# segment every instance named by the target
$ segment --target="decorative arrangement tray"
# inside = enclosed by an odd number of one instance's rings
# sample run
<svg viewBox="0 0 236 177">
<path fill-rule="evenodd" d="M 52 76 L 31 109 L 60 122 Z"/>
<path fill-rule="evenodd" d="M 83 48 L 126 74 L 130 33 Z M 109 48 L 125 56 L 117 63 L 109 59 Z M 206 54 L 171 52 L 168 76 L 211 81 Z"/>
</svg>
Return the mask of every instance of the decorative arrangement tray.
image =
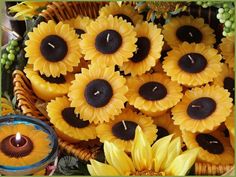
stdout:
<svg viewBox="0 0 236 177">
<path fill-rule="evenodd" d="M 54 128 L 58 136 L 59 145 L 61 150 L 85 162 L 88 170 L 91 175 L 219 175 L 230 173 L 234 170 L 234 54 L 234 20 L 230 19 L 234 12 L 234 3 L 215 3 L 160 2 L 49 2 L 33 22 L 32 30 L 25 35 L 22 41 L 21 49 L 17 57 L 16 66 L 12 74 L 13 80 L 13 92 L 15 96 L 17 106 L 23 114 L 42 120 Z M 126 163 L 126 167 L 116 163 Z M 105 159 L 109 165 L 103 163 Z M 184 161 L 186 166 L 181 166 Z"/>
</svg>

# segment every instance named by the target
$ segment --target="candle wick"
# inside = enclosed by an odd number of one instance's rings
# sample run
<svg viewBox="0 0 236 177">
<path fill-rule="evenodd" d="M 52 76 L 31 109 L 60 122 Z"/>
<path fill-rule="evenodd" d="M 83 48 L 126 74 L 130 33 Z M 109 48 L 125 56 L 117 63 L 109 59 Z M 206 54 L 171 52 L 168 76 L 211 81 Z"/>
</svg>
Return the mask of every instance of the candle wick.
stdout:
<svg viewBox="0 0 236 177">
<path fill-rule="evenodd" d="M 196 108 L 194 107 L 199 108 L 202 106 L 200 105 L 192 105 L 191 107 Z"/>
<path fill-rule="evenodd" d="M 126 131 L 127 129 L 127 127 L 124 120 L 122 120 L 122 123 L 125 129 Z"/>
<path fill-rule="evenodd" d="M 53 44 L 49 43 L 47 44 L 53 48 L 55 48 L 55 46 Z"/>
<path fill-rule="evenodd" d="M 188 55 L 189 59 L 190 59 L 192 64 L 194 64 L 195 63 L 193 58 L 190 56 L 192 55 Z"/>
<path fill-rule="evenodd" d="M 157 87 L 156 85 L 152 90 L 154 93 L 156 91 Z"/>
<path fill-rule="evenodd" d="M 140 49 L 138 47 L 134 53 L 137 54 L 138 50 Z"/>
<path fill-rule="evenodd" d="M 210 141 L 210 144 L 217 144 L 219 142 L 215 141 Z"/>
<path fill-rule="evenodd" d="M 109 42 L 110 34 L 109 32 L 107 35 L 106 41 L 107 39 L 107 44 Z"/>
<path fill-rule="evenodd" d="M 94 94 L 95 96 L 101 93 L 99 92 L 101 91 L 96 91 Z"/>
<path fill-rule="evenodd" d="M 189 34 L 192 38 L 193 36 L 193 35 L 190 31 Z"/>
</svg>

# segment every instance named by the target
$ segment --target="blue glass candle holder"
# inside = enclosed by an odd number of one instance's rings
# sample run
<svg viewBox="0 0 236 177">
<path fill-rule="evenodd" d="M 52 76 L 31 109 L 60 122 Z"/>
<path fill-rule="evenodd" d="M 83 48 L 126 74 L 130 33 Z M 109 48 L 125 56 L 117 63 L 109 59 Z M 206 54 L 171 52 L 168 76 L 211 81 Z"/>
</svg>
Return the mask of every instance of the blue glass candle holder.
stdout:
<svg viewBox="0 0 236 177">
<path fill-rule="evenodd" d="M 12 166 L 6 166 L 0 165 L 0 174 L 5 175 L 19 175 L 21 176 L 26 175 L 30 175 L 40 171 L 44 169 L 57 158 L 58 152 L 58 140 L 56 134 L 52 128 L 48 125 L 42 121 L 38 119 L 29 117 L 28 116 L 18 115 L 10 115 L 6 116 L 0 117 L 0 129 L 2 127 L 1 126 L 10 125 L 24 124 L 27 125 L 33 125 L 37 130 L 42 131 L 48 134 L 48 138 L 50 141 L 51 152 L 43 159 L 40 161 L 31 165 L 23 166 L 16 166 L 18 167 Z"/>
</svg>

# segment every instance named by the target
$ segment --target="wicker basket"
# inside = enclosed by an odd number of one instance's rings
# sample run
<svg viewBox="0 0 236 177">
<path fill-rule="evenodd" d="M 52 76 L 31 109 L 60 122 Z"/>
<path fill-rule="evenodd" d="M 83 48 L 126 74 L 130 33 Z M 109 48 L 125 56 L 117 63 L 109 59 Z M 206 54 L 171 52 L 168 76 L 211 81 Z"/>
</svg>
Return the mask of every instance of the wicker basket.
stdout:
<svg viewBox="0 0 236 177">
<path fill-rule="evenodd" d="M 66 19 L 70 19 L 75 17 L 78 15 L 88 16 L 91 18 L 95 18 L 98 16 L 98 12 L 101 6 L 105 6 L 106 2 L 53 2 L 48 5 L 46 10 L 45 10 L 40 14 L 40 18 L 46 21 L 51 19 L 58 22 Z M 28 80 L 23 72 L 19 70 L 15 70 L 13 74 L 14 93 L 17 99 L 18 106 L 24 114 L 30 116 L 43 120 L 48 123 L 49 122 L 45 114 L 37 107 L 35 103 L 39 100 L 32 90 L 31 84 L 29 80 Z M 87 161 L 90 159 L 94 159 L 101 150 L 101 147 L 97 143 L 92 141 L 87 143 L 71 144 L 66 142 L 59 138 L 59 144 L 61 148 L 83 160 Z M 229 171 L 233 168 L 233 165 L 216 165 L 205 163 L 196 163 L 195 166 L 194 171 L 196 175 L 221 175 Z"/>
</svg>

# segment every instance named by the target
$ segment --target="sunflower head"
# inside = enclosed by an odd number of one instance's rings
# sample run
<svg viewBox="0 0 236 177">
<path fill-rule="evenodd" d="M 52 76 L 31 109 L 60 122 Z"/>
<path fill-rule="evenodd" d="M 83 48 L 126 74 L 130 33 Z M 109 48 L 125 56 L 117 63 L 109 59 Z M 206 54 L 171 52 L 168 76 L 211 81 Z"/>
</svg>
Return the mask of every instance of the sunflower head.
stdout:
<svg viewBox="0 0 236 177">
<path fill-rule="evenodd" d="M 99 137 L 101 142 L 110 141 L 108 142 L 113 142 L 116 146 L 125 151 L 129 152 L 131 151 L 131 147 L 135 136 L 135 130 L 137 126 L 141 127 L 143 132 L 147 138 L 149 144 L 152 144 L 156 138 L 156 134 L 157 130 L 155 124 L 154 126 L 152 118 L 144 115 L 140 113 L 135 112 L 130 109 L 124 109 L 120 115 L 114 117 L 116 118 L 107 123 L 99 124 L 96 129 L 98 136 Z"/>
<path fill-rule="evenodd" d="M 199 155 L 198 153 L 197 161 L 201 162 L 205 162 L 217 165 L 221 165 L 219 164 L 226 165 L 233 164 L 234 162 L 234 151 L 230 144 L 229 139 L 229 138 L 222 135 L 222 132 L 217 129 L 217 130 L 207 133 L 199 133 L 201 132 L 194 133 L 186 131 L 182 131 L 182 136 L 187 148 L 191 149 L 196 148 L 200 148 Z"/>
<path fill-rule="evenodd" d="M 207 85 L 202 87 L 196 87 L 190 90 L 186 91 L 181 101 L 172 109 L 172 113 L 174 121 L 174 124 L 179 125 L 181 130 L 189 131 L 193 133 L 200 132 L 209 132 L 214 130 L 221 125 L 220 124 L 224 122 L 229 115 L 231 111 L 233 105 L 232 100 L 229 96 L 231 95 L 227 90 L 222 87 L 215 85 L 211 86 Z"/>
<path fill-rule="evenodd" d="M 137 40 L 136 36 L 136 32 L 134 31 L 134 27 L 129 23 L 128 23 L 121 18 L 114 17 L 111 15 L 107 16 L 109 17 L 101 16 L 94 21 L 90 23 L 90 24 L 87 28 L 87 33 L 83 34 L 82 37 L 81 46 L 82 52 L 85 56 L 84 55 L 85 60 L 91 60 L 92 63 L 98 63 L 109 66 L 119 65 L 120 66 L 126 61 L 133 56 L 133 52 L 137 49 L 135 43 Z"/>
<path fill-rule="evenodd" d="M 161 55 L 161 50 L 164 43 L 163 41 L 163 37 L 161 34 L 161 30 L 155 25 L 151 23 L 143 22 L 144 23 L 137 24 L 135 28 L 135 30 L 137 34 L 138 39 L 136 43 L 138 49 L 134 52 L 133 57 L 129 58 L 129 61 L 124 63 L 121 68 L 124 70 L 125 74 L 131 73 L 132 76 L 138 75 L 142 75 L 143 74 L 151 69 L 151 67 L 155 66 L 157 62 Z"/>
<path fill-rule="evenodd" d="M 24 70 L 25 73 L 27 78 L 29 79 L 32 85 L 32 88 L 35 94 L 40 98 L 46 101 L 50 101 L 50 100 L 55 98 L 56 97 L 65 95 L 68 93 L 71 82 L 74 78 L 74 75 L 68 72 L 66 76 L 62 75 L 61 75 L 58 77 L 51 77 L 53 76 L 48 77 L 43 74 L 39 74 L 41 73 L 37 71 L 34 71 L 31 65 L 27 65 Z"/>
<path fill-rule="evenodd" d="M 54 100 L 52 100 L 48 103 L 47 108 L 48 115 L 50 119 L 50 121 L 54 126 L 57 131 L 58 135 L 64 139 L 70 142 L 78 142 L 84 140 L 86 141 L 90 139 L 95 139 L 96 137 L 95 125 L 94 124 L 90 124 L 89 121 L 84 121 L 80 118 L 80 114 L 75 114 L 74 111 L 74 107 L 70 107 L 70 102 L 66 96 L 62 96 L 64 97 L 58 97 Z"/>
<path fill-rule="evenodd" d="M 54 21 L 51 20 L 46 23 L 42 21 L 38 26 L 33 29 L 33 32 L 28 32 L 29 39 L 25 42 L 26 46 L 25 48 L 26 54 L 25 56 L 29 58 L 27 63 L 33 65 L 33 70 L 38 71 L 42 74 L 46 75 L 48 77 L 50 76 L 59 78 L 60 74 L 64 75 L 68 72 L 73 72 L 73 67 L 78 65 L 81 57 L 79 44 L 79 40 L 75 32 L 68 24 L 64 24 L 60 21 L 57 25 Z"/>
<path fill-rule="evenodd" d="M 91 175 L 97 176 L 101 175 L 104 176 L 123 175 L 121 176 L 136 175 L 157 175 L 161 176 L 168 175 L 178 176 L 181 175 L 185 175 L 194 163 L 199 152 L 199 148 L 197 148 L 183 152 L 181 150 L 181 146 L 180 139 L 176 138 L 172 140 L 172 135 L 160 139 L 152 146 L 151 146 L 147 136 L 143 133 L 142 128 L 138 126 L 135 132 L 135 136 L 133 144 L 132 143 L 131 157 L 129 156 L 121 149 L 114 144 L 108 141 L 105 141 L 104 146 L 104 150 L 107 164 L 102 163 L 95 160 L 90 160 L 91 164 L 87 166 L 89 171 Z"/>
<path fill-rule="evenodd" d="M 194 18 L 191 16 L 182 16 L 180 17 L 175 17 L 171 18 L 170 22 L 164 25 L 163 28 L 163 33 L 165 41 L 167 42 L 170 47 L 179 47 L 177 46 L 184 42 L 193 43 L 203 43 L 212 46 L 216 41 L 214 33 L 213 35 L 214 30 L 209 27 L 210 26 L 204 23 L 204 19 L 200 18 Z"/>
<path fill-rule="evenodd" d="M 228 90 L 230 92 L 230 96 L 233 100 L 233 104 L 234 102 L 234 98 L 235 100 L 234 95 L 235 95 L 234 86 L 235 88 L 234 72 L 232 68 L 229 68 L 227 64 L 223 64 L 221 74 L 220 72 L 219 76 L 214 79 L 213 84 L 221 86 Z"/>
<path fill-rule="evenodd" d="M 0 127 L 0 165 L 7 166 L 24 166 L 31 165 L 42 160 L 51 152 L 50 141 L 48 135 L 44 132 L 36 129 L 34 126 L 30 125 L 21 124 L 18 124 L 14 125 L 5 125 Z M 20 137 L 20 141 L 16 141 L 16 136 Z"/>
<path fill-rule="evenodd" d="M 172 49 L 165 58 L 163 62 L 163 68 L 167 75 L 171 77 L 171 80 L 176 81 L 180 84 L 182 84 L 189 87 L 200 86 L 207 83 L 212 82 L 214 78 L 218 76 L 222 70 L 221 56 L 216 49 L 210 47 L 202 43 L 200 44 L 190 43 L 185 42 L 177 47 Z"/>
<path fill-rule="evenodd" d="M 231 146 L 235 149 L 235 142 L 234 144 L 235 140 L 235 128 L 234 124 L 235 126 L 234 120 L 235 116 L 234 118 L 234 111 L 233 109 L 229 117 L 226 118 L 225 124 L 229 132 Z"/>
<path fill-rule="evenodd" d="M 108 17 L 110 15 L 120 18 L 120 17 L 124 20 L 125 20 L 135 26 L 137 24 L 141 22 L 142 22 L 142 15 L 139 15 L 131 5 L 127 4 L 122 4 L 120 5 L 116 2 L 110 2 L 109 4 L 104 7 L 101 8 L 99 12 L 100 15 L 103 16 Z"/>
<path fill-rule="evenodd" d="M 76 74 L 75 79 L 72 83 L 72 86 L 70 87 L 68 95 L 71 102 L 71 106 L 75 108 L 75 113 L 80 113 L 82 120 L 88 120 L 96 124 L 104 122 L 108 122 L 112 119 L 114 119 L 114 116 L 120 114 L 123 107 L 124 109 L 124 104 L 127 100 L 125 95 L 128 90 L 127 86 L 125 85 L 126 81 L 125 77 L 120 76 L 119 73 L 114 71 L 114 66 L 107 67 L 103 65 L 101 66 L 99 63 L 90 65 L 88 69 L 82 68 L 82 72 L 80 74 Z"/>
<path fill-rule="evenodd" d="M 227 37 L 222 39 L 222 42 L 219 47 L 220 47 L 221 52 L 225 61 L 229 66 L 229 67 L 234 69 L 235 67 L 234 61 L 235 55 L 235 42 L 234 38 L 235 39 L 234 35 L 232 36 L 227 36 Z"/>
<path fill-rule="evenodd" d="M 150 112 L 157 112 L 164 111 L 174 106 L 179 102 L 182 97 L 182 88 L 177 82 L 173 81 L 171 81 L 169 77 L 168 77 L 162 73 L 156 73 L 152 74 L 146 74 L 139 76 L 127 78 L 127 85 L 129 89 L 127 94 L 126 95 L 130 104 L 139 109 Z"/>
<path fill-rule="evenodd" d="M 71 18 L 73 19 L 63 21 L 63 23 L 68 24 L 74 29 L 79 38 L 81 37 L 81 35 L 87 32 L 86 28 L 92 21 L 93 20 L 88 17 L 84 17 L 78 16 L 75 18 Z"/>
</svg>

